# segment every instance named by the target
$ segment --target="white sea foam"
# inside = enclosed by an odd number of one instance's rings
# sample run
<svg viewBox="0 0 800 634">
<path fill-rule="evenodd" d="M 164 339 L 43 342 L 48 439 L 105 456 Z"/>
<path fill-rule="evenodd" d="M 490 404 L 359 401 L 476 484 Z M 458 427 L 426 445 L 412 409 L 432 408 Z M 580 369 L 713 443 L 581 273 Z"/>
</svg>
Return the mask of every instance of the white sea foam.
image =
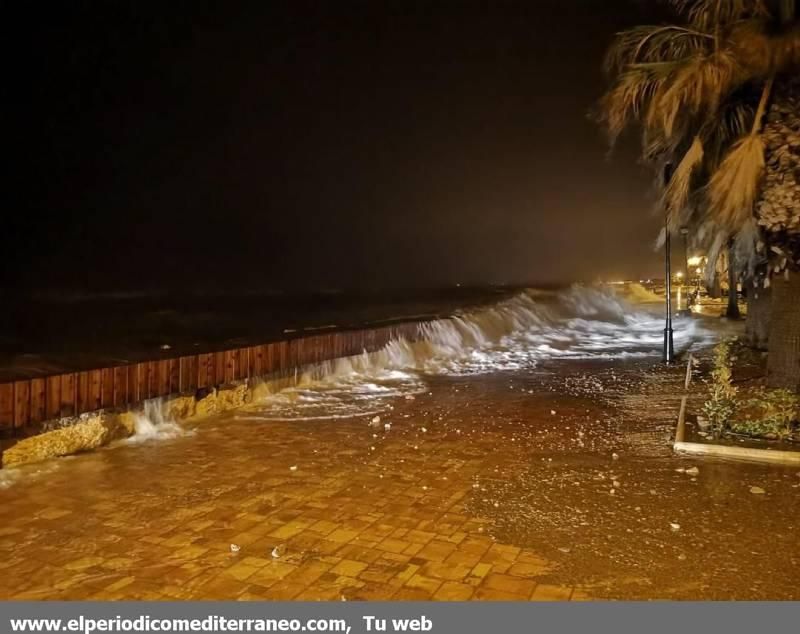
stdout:
<svg viewBox="0 0 800 634">
<path fill-rule="evenodd" d="M 174 421 L 166 419 L 164 415 L 161 399 L 145 400 L 143 412 L 136 414 L 134 418 L 135 430 L 134 434 L 125 440 L 126 443 L 134 444 L 152 441 L 173 439 L 185 435 L 186 431 Z"/>
<path fill-rule="evenodd" d="M 575 286 L 560 293 L 543 293 L 535 290 L 527 291 L 494 305 L 457 313 L 451 317 L 420 324 L 420 339 L 414 343 L 401 339 L 392 341 L 379 351 L 324 363 L 311 374 L 302 377 L 298 386 L 267 397 L 258 407 L 258 420 L 324 420 L 381 414 L 391 410 L 393 402 L 399 397 L 426 392 L 426 377 L 433 375 L 466 375 L 534 368 L 543 359 L 628 359 L 659 355 L 663 338 L 663 316 L 658 305 L 652 305 L 653 294 L 642 288 L 625 290 L 626 296 L 607 288 Z M 694 342 L 711 343 L 715 334 L 691 318 L 681 317 L 674 320 L 676 350 L 681 351 Z"/>
</svg>

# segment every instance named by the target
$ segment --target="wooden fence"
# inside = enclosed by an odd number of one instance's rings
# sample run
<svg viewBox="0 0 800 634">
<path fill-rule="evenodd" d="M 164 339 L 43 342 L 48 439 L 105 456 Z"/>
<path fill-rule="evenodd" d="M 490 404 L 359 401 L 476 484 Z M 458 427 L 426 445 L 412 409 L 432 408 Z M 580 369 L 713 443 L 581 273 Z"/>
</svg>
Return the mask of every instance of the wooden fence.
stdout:
<svg viewBox="0 0 800 634">
<path fill-rule="evenodd" d="M 418 324 L 414 322 L 352 331 L 340 331 L 230 350 L 146 361 L 138 363 L 15 381 L 0 384 L 0 435 L 17 434 L 44 421 L 77 415 L 106 408 L 124 408 L 133 406 L 147 399 L 183 393 L 190 393 L 256 377 L 284 376 L 305 365 L 378 350 L 391 340 L 400 337 L 415 341 L 418 335 Z"/>
</svg>

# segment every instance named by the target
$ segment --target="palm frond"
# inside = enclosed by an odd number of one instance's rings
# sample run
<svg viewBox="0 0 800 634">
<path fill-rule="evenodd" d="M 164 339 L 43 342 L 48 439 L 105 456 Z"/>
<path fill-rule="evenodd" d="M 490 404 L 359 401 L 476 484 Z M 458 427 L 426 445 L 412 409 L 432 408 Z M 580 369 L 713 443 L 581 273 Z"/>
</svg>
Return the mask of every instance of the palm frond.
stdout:
<svg viewBox="0 0 800 634">
<path fill-rule="evenodd" d="M 646 25 L 635 27 L 617 34 L 606 55 L 604 66 L 607 73 L 618 73 L 631 64 L 680 60 L 698 53 L 706 53 L 713 49 L 715 39 L 714 35 L 679 25 Z"/>
<path fill-rule="evenodd" d="M 721 105 L 717 116 L 708 118 L 703 124 L 698 134 L 704 140 L 705 156 L 708 168 L 713 171 L 720 164 L 735 141 L 741 138 L 751 130 L 755 115 L 756 107 L 741 92 L 729 98 Z"/>
<path fill-rule="evenodd" d="M 729 24 L 744 19 L 755 17 L 766 17 L 770 15 L 766 2 L 762 0 L 669 0 L 675 9 L 686 18 L 689 23 L 696 28 L 703 29 L 711 29 Z"/>
<path fill-rule="evenodd" d="M 699 137 L 695 136 L 691 145 L 675 169 L 662 195 L 662 203 L 666 211 L 671 230 L 677 229 L 685 223 L 685 219 L 687 205 L 691 191 L 692 180 L 696 169 L 703 161 L 704 152 L 703 145 Z"/>
<path fill-rule="evenodd" d="M 718 52 L 705 56 L 697 56 L 686 59 L 670 76 L 664 88 L 650 105 L 652 116 L 647 117 L 652 123 L 658 120 L 667 136 L 671 136 L 678 115 L 696 115 L 702 111 L 709 113 L 715 113 L 726 96 L 737 87 L 743 79 L 736 58 L 725 48 Z"/>
<path fill-rule="evenodd" d="M 606 128 L 612 143 L 628 124 L 639 119 L 654 96 L 659 90 L 669 75 L 668 71 L 650 66 L 633 67 L 619 76 L 614 86 L 603 98 L 600 103 L 599 120 Z"/>
<path fill-rule="evenodd" d="M 716 226 L 732 236 L 741 230 L 752 216 L 760 185 L 765 170 L 764 145 L 761 135 L 751 134 L 736 143 L 711 177 L 708 187 L 709 214 Z"/>
</svg>

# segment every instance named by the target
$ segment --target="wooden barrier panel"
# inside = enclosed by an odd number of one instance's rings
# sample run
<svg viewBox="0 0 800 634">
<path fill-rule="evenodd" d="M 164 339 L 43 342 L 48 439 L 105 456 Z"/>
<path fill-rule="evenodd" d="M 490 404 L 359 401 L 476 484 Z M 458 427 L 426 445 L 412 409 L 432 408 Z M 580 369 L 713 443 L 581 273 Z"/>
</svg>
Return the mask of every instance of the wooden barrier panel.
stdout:
<svg viewBox="0 0 800 634">
<path fill-rule="evenodd" d="M 236 380 L 236 350 L 228 350 L 222 353 L 223 363 L 223 383 L 228 384 Z"/>
<path fill-rule="evenodd" d="M 0 429 L 7 428 L 13 428 L 14 418 L 14 383 L 8 383 L 0 385 Z"/>
<path fill-rule="evenodd" d="M 146 400 L 154 397 L 157 395 L 157 373 L 158 361 L 150 361 L 143 364 L 144 378 L 144 390 L 143 395 Z"/>
<path fill-rule="evenodd" d="M 379 350 L 393 339 L 402 338 L 412 342 L 420 339 L 421 331 L 417 321 L 357 331 L 332 332 L 222 351 L 142 362 L 125 366 L 109 367 L 0 384 L 0 431 L 7 431 L 57 418 L 77 415 L 110 407 L 123 408 L 151 398 L 180 393 L 188 393 L 261 376 L 288 376 L 303 366 Z"/>
<path fill-rule="evenodd" d="M 47 418 L 52 419 L 59 418 L 61 409 L 61 378 L 60 374 L 55 376 L 46 377 L 46 402 L 47 400 L 46 410 Z"/>
<path fill-rule="evenodd" d="M 156 379 L 154 397 L 165 396 L 170 393 L 170 380 L 169 363 L 167 359 L 155 361 L 156 367 Z"/>
<path fill-rule="evenodd" d="M 30 423 L 30 381 L 18 381 L 14 383 L 14 428 L 22 428 L 26 426 Z"/>
<path fill-rule="evenodd" d="M 114 377 L 112 368 L 103 368 L 101 371 L 101 407 L 105 408 L 113 406 L 114 398 Z"/>
<path fill-rule="evenodd" d="M 179 376 L 178 391 L 182 393 L 193 392 L 197 390 L 198 386 L 198 356 L 185 356 L 180 358 L 179 363 Z"/>
<path fill-rule="evenodd" d="M 89 391 L 88 396 L 90 409 L 85 411 L 91 411 L 99 409 L 102 407 L 102 370 L 93 370 L 89 372 Z"/>
<path fill-rule="evenodd" d="M 214 374 L 215 380 L 213 385 L 222 384 L 226 384 L 225 373 L 226 363 L 225 352 L 218 352 L 214 354 Z"/>
<path fill-rule="evenodd" d="M 126 366 L 113 368 L 114 385 L 113 392 L 113 407 L 123 407 L 129 403 L 128 390 L 128 367 Z"/>
<path fill-rule="evenodd" d="M 61 375 L 61 386 L 60 395 L 61 399 L 60 414 L 61 417 L 73 416 L 77 414 L 77 390 L 76 377 L 75 373 Z"/>
<path fill-rule="evenodd" d="M 40 423 L 47 420 L 46 405 L 46 379 L 42 378 L 31 379 L 30 408 L 30 423 L 35 424 Z"/>
<path fill-rule="evenodd" d="M 139 382 L 138 378 L 139 366 L 138 364 L 134 364 L 127 366 L 127 392 L 128 398 L 127 403 L 130 404 L 139 402 L 144 399 L 140 396 L 139 387 Z"/>
<path fill-rule="evenodd" d="M 178 358 L 170 358 L 168 361 L 168 394 L 178 393 L 180 390 L 180 367 Z"/>
</svg>

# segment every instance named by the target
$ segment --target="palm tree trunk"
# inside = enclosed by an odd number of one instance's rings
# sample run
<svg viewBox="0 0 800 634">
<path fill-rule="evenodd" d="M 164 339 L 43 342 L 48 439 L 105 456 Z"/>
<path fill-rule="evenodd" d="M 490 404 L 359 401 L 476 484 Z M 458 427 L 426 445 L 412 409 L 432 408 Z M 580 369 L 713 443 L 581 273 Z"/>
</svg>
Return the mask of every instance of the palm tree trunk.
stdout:
<svg viewBox="0 0 800 634">
<path fill-rule="evenodd" d="M 794 272 L 788 279 L 777 277 L 773 279 L 772 290 L 772 310 L 768 351 L 768 386 L 787 389 L 800 393 L 800 273 Z"/>
<path fill-rule="evenodd" d="M 761 288 L 751 278 L 747 286 L 747 310 L 745 330 L 745 336 L 747 345 L 758 350 L 766 350 L 768 346 L 772 305 L 770 288 Z"/>
<path fill-rule="evenodd" d="M 728 251 L 728 303 L 725 316 L 730 319 L 740 319 L 740 313 L 738 305 L 737 278 L 734 265 L 733 254 L 733 247 L 729 244 Z"/>
</svg>

